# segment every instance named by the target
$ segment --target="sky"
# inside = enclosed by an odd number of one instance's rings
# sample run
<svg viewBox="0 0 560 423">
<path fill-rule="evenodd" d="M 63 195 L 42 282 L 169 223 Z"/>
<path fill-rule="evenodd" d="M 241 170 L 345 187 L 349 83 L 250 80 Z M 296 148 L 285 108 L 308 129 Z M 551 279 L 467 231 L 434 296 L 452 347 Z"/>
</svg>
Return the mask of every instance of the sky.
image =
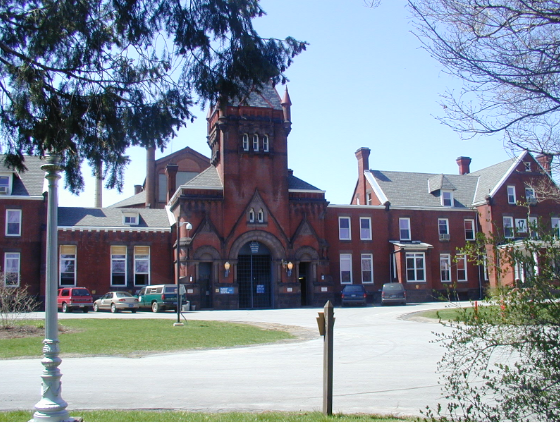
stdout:
<svg viewBox="0 0 560 423">
<path fill-rule="evenodd" d="M 262 37 L 284 38 L 290 36 L 309 43 L 307 50 L 297 57 L 286 73 L 292 105 L 292 130 L 288 139 L 288 165 L 297 177 L 326 192 L 326 199 L 332 204 L 349 204 L 358 177 L 355 151 L 362 147 L 371 148 L 370 169 L 382 170 L 458 174 L 457 156 L 472 157 L 471 172 L 508 159 L 512 154 L 504 149 L 501 137 L 480 137 L 466 141 L 435 118 L 444 115 L 439 96 L 448 89 L 457 92 L 461 86 L 461 81 L 446 74 L 440 64 L 421 48 L 421 43 L 412 33 L 412 18 L 404 0 L 383 0 L 378 8 L 369 8 L 364 0 L 260 0 L 267 15 L 254 21 L 255 27 Z M 188 146 L 209 157 L 210 151 L 206 143 L 206 111 L 196 107 L 194 114 L 199 118 L 180 131 L 163 152 L 156 152 L 156 160 Z M 146 160 L 145 149 L 131 148 L 128 153 L 132 161 L 126 170 L 123 192 L 103 189 L 103 206 L 107 207 L 133 195 L 135 185 L 144 183 Z M 94 207 L 94 187 L 90 169 L 86 164 L 82 170 L 86 181 L 85 191 L 78 197 L 64 189 L 62 178 L 59 190 L 59 205 L 66 206 Z M 276 88 L 282 97 L 285 88 L 281 85 Z"/>
</svg>

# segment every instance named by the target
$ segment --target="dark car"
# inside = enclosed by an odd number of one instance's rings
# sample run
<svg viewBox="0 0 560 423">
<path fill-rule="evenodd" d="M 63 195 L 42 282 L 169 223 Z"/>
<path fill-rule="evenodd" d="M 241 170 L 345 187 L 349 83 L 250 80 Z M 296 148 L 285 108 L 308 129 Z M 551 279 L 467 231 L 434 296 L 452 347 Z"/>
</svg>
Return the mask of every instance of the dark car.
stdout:
<svg viewBox="0 0 560 423">
<path fill-rule="evenodd" d="M 387 283 L 383 285 L 381 297 L 382 305 L 392 303 L 398 303 L 406 305 L 406 292 L 402 283 Z"/>
<path fill-rule="evenodd" d="M 366 299 L 367 295 L 365 289 L 362 285 L 347 285 L 343 288 L 341 297 L 342 299 L 342 306 L 352 304 L 362 305 L 366 306 Z"/>
</svg>

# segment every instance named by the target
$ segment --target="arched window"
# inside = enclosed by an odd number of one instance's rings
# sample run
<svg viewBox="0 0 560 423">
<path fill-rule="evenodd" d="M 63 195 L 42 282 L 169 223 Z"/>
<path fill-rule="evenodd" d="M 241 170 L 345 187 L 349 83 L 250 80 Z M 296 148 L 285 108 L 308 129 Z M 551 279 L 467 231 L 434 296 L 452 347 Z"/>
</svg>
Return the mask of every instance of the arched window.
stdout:
<svg viewBox="0 0 560 423">
<path fill-rule="evenodd" d="M 258 213 L 258 221 L 259 223 L 263 223 L 264 221 L 264 213 L 262 209 L 260 209 Z"/>
<path fill-rule="evenodd" d="M 263 147 L 263 151 L 265 152 L 269 152 L 269 140 L 268 135 L 265 135 L 264 134 L 262 143 Z"/>
<path fill-rule="evenodd" d="M 249 151 L 249 138 L 248 134 L 243 134 L 242 140 L 243 150 L 245 151 Z"/>
<path fill-rule="evenodd" d="M 259 139 L 258 134 L 254 134 L 253 137 L 253 151 L 255 151 L 255 152 L 259 151 Z"/>
<path fill-rule="evenodd" d="M 250 209 L 249 214 L 249 222 L 254 222 L 255 220 L 255 213 L 253 209 Z"/>
</svg>

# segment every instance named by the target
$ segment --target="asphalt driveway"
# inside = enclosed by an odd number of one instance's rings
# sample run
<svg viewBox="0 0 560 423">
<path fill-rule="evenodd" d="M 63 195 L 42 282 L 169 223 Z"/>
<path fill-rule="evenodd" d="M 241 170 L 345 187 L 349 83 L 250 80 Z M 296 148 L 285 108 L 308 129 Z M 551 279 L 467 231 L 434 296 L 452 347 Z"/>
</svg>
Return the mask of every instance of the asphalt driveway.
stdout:
<svg viewBox="0 0 560 423">
<path fill-rule="evenodd" d="M 322 409 L 322 366 L 323 340 L 318 334 L 316 318 L 320 308 L 269 310 L 199 311 L 184 313 L 187 319 L 250 322 L 296 326 L 304 336 L 301 341 L 256 346 L 159 354 L 137 358 L 107 357 L 64 358 L 60 367 L 62 374 L 62 398 L 67 401 L 70 414 L 75 409 L 178 409 L 194 411 L 254 411 L 277 410 L 293 411 Z M 410 319 L 408 315 L 421 310 L 446 307 L 442 302 L 402 306 L 335 308 L 333 412 L 350 413 L 392 413 L 398 415 L 419 415 L 426 405 L 434 406 L 442 401 L 436 370 L 436 364 L 444 350 L 432 341 L 436 338 L 432 332 L 444 330 L 438 323 Z M 40 398 L 42 364 L 39 359 L 0 360 L 0 410 L 31 409 Z M 156 314 L 148 312 L 112 314 L 111 313 L 84 313 L 59 314 L 60 318 L 154 318 L 169 319 L 171 325 L 176 316 L 173 312 Z M 177 330 L 188 330 L 188 325 Z"/>
</svg>

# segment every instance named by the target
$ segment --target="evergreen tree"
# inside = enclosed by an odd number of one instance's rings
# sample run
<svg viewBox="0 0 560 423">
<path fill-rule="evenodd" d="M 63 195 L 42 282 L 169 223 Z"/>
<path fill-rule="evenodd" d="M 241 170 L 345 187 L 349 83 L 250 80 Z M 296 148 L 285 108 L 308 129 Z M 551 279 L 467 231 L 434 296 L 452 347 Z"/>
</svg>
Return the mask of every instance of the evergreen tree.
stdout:
<svg viewBox="0 0 560 423">
<path fill-rule="evenodd" d="M 283 40 L 261 38 L 253 28 L 252 20 L 265 14 L 257 0 L 2 0 L 0 5 L 0 124 L 6 165 L 25 171 L 24 155 L 60 154 L 66 175 L 66 185 L 74 194 L 84 189 L 80 166 L 84 159 L 93 165 L 104 162 L 108 188 L 122 188 L 124 168 L 128 162 L 125 149 L 130 146 L 152 146 L 162 149 L 178 130 L 194 118 L 191 110 L 196 104 L 213 103 L 239 95 L 248 87 L 285 81 L 284 73 L 296 55 L 305 50 L 306 44 L 289 37 Z"/>
</svg>

